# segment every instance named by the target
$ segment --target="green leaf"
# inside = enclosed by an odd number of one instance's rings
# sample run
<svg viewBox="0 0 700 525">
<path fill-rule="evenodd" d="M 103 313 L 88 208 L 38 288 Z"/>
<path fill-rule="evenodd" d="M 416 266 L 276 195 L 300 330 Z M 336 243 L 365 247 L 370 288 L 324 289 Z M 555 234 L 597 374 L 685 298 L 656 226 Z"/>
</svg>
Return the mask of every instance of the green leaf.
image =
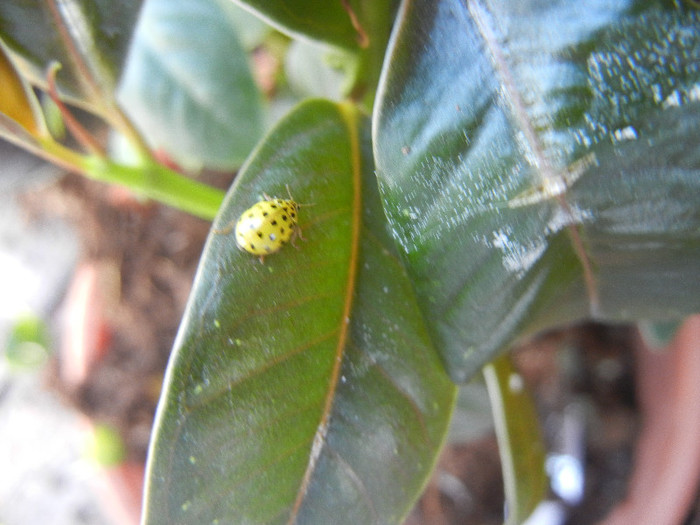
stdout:
<svg viewBox="0 0 700 525">
<path fill-rule="evenodd" d="M 171 158 L 182 165 L 196 169 L 203 166 L 220 169 L 230 169 L 240 166 L 260 136 L 262 127 L 261 97 L 252 79 L 246 54 L 238 40 L 230 6 L 225 9 L 215 0 L 148 0 L 144 6 L 134 37 L 133 43 L 119 89 L 118 98 L 127 113 L 153 147 L 167 152 Z"/>
<path fill-rule="evenodd" d="M 339 48 L 338 52 L 339 58 L 346 68 L 347 77 L 345 94 L 354 100 L 360 101 L 367 110 L 371 110 L 386 48 L 394 17 L 397 0 L 339 0 L 328 2 L 319 2 L 314 0 L 233 0 L 256 14 L 284 33 L 301 40 L 308 39 L 315 40 Z"/>
<path fill-rule="evenodd" d="M 255 13 L 267 22 L 279 30 L 296 38 L 308 38 L 325 42 L 348 50 L 359 49 L 360 35 L 353 25 L 349 11 L 345 9 L 341 0 L 330 2 L 320 2 L 313 0 L 233 0 L 237 3 Z M 357 4 L 362 3 L 357 1 L 350 1 L 349 4 L 353 10 Z"/>
<path fill-rule="evenodd" d="M 129 42 L 142 0 L 97 0 L 47 1 L 29 0 L 24 2 L 6 1 L 0 2 L 0 38 L 16 53 L 21 56 L 24 66 L 23 74 L 33 83 L 42 86 L 46 83 L 45 70 L 52 61 L 59 61 L 63 67 L 57 79 L 60 88 L 67 97 L 78 103 L 97 109 L 101 107 L 107 95 L 112 93 L 124 62 Z"/>
<path fill-rule="evenodd" d="M 507 518 L 506 524 L 522 524 L 548 493 L 548 480 L 545 468 L 545 448 L 533 400 L 508 356 L 500 356 L 484 367 L 484 373 L 491 401 L 502 466 L 506 499 Z"/>
<path fill-rule="evenodd" d="M 587 317 L 612 321 L 678 318 L 700 309 L 700 280 L 696 279 L 700 249 L 700 148 L 700 12 L 687 8 L 650 2 L 505 1 L 407 0 L 402 4 L 383 75 L 373 132 L 379 182 L 391 228 L 408 267 L 430 329 L 454 380 L 464 381 L 521 334 Z"/>
<path fill-rule="evenodd" d="M 150 453 L 145 512 L 145 523 L 233 523 L 380 524 L 400 522 L 429 476 L 445 434 L 455 394 L 424 328 L 407 276 L 396 256 L 379 200 L 371 159 L 368 123 L 350 106 L 315 100 L 300 105 L 270 133 L 245 165 L 228 194 L 207 244 L 169 366 Z M 287 187 L 301 207 L 299 215 L 304 238 L 259 262 L 256 257 L 237 248 L 232 234 L 226 232 L 239 215 L 266 194 L 286 198 Z"/>
</svg>

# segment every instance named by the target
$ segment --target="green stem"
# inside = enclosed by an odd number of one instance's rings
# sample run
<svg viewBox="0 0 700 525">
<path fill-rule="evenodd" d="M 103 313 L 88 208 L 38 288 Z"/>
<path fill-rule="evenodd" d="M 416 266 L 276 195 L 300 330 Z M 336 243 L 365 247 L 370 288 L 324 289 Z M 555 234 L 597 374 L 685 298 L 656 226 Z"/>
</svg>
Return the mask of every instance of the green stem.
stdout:
<svg viewBox="0 0 700 525">
<path fill-rule="evenodd" d="M 137 193 L 207 220 L 211 220 L 215 217 L 224 198 L 224 192 L 220 190 L 181 175 L 159 164 L 151 162 L 137 166 L 127 166 L 114 163 L 106 159 L 91 156 L 87 161 L 84 175 L 96 180 L 125 186 Z"/>
<path fill-rule="evenodd" d="M 161 165 L 146 159 L 138 166 L 128 166 L 115 163 L 108 159 L 97 156 L 84 156 L 56 142 L 50 138 L 39 138 L 33 137 L 31 141 L 14 137 L 17 144 L 51 162 L 95 180 L 124 186 L 135 192 L 147 197 L 207 220 L 213 220 L 217 213 L 224 197 L 224 192 L 220 190 L 186 177 Z"/>
<path fill-rule="evenodd" d="M 28 130 L 12 118 L 0 113 L 0 136 L 49 161 L 93 179 L 125 186 L 136 192 L 148 197 L 205 219 L 212 220 L 216 215 L 224 197 L 224 192 L 188 178 L 153 161 L 134 129 L 129 127 L 128 122 L 117 110 L 112 114 L 123 118 L 123 128 L 132 131 L 130 135 L 139 149 L 142 161 L 138 166 L 128 166 L 117 164 L 102 156 L 102 151 L 89 134 L 84 133 L 79 123 L 75 122 L 72 129 L 93 152 L 93 156 L 85 156 L 57 142 L 44 130 Z M 55 66 L 48 79 L 57 104 L 63 106 L 55 91 L 54 82 Z M 72 119 L 69 111 L 64 108 L 63 116 Z"/>
</svg>

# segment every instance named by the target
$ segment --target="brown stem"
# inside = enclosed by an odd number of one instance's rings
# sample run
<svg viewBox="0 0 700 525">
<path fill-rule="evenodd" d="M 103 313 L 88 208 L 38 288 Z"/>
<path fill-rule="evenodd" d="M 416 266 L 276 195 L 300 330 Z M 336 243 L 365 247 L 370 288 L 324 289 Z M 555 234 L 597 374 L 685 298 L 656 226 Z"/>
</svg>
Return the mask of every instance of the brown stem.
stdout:
<svg viewBox="0 0 700 525">
<path fill-rule="evenodd" d="M 101 90 L 98 84 L 94 79 L 92 71 L 77 48 L 76 43 L 68 29 L 68 26 L 55 0 L 46 0 L 46 4 L 50 12 L 61 40 L 66 49 L 69 58 L 73 66 L 80 73 L 79 80 L 89 94 L 90 98 L 99 101 Z"/>
<path fill-rule="evenodd" d="M 47 73 L 48 94 L 57 106 L 60 112 L 66 126 L 77 141 L 90 153 L 103 157 L 105 156 L 104 150 L 98 142 L 75 118 L 59 97 L 56 86 L 55 78 L 57 72 L 60 68 L 59 64 L 55 62 L 49 66 Z"/>
<path fill-rule="evenodd" d="M 370 42 L 369 37 L 360 23 L 358 18 L 356 14 L 350 5 L 349 0 L 340 0 L 343 7 L 348 14 L 351 22 L 358 35 L 358 43 L 360 47 L 364 49 L 368 47 Z"/>
</svg>

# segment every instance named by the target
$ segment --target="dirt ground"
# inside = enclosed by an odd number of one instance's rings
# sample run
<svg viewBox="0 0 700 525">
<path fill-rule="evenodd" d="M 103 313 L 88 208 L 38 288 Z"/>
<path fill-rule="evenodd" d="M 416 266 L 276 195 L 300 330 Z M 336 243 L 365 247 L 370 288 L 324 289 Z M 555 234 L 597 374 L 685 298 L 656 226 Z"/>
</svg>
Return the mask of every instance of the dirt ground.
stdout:
<svg viewBox="0 0 700 525">
<path fill-rule="evenodd" d="M 115 270 L 116 280 L 106 287 L 108 310 L 99 339 L 105 354 L 98 356 L 86 381 L 75 388 L 64 384 L 57 365 L 52 385 L 89 417 L 116 427 L 126 443 L 129 459 L 144 460 L 162 376 L 208 230 L 209 223 L 159 205 L 139 203 L 123 191 L 69 175 L 38 198 L 36 209 L 69 217 L 83 236 L 85 260 L 97 261 Z M 583 502 L 571 510 L 568 525 L 594 524 L 624 495 L 633 455 L 633 445 L 639 425 L 634 386 L 634 361 L 631 346 L 632 328 L 588 324 L 545 334 L 515 350 L 515 358 L 526 384 L 534 391 L 546 435 L 552 440 L 557 433 L 555 418 L 574 400 L 585 407 L 586 487 Z M 448 444 L 442 456 L 437 470 L 459 480 L 469 497 L 466 505 L 441 490 L 439 483 L 433 481 L 409 517 L 409 524 L 498 524 L 503 522 L 503 491 L 496 439 L 491 431 L 472 442 Z M 224 188 L 231 179 L 216 176 L 208 181 Z"/>
</svg>

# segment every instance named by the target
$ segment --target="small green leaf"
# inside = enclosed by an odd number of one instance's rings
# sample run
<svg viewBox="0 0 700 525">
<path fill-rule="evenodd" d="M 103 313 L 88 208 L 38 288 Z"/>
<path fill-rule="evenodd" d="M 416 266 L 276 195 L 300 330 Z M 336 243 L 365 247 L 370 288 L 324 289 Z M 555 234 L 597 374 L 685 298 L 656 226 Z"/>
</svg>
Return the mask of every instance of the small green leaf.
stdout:
<svg viewBox="0 0 700 525">
<path fill-rule="evenodd" d="M 464 381 L 520 335 L 587 317 L 612 321 L 644 319 L 671 320 L 700 310 L 700 281 L 696 275 L 700 254 L 700 87 L 700 12 L 670 3 L 582 3 L 575 0 L 507 2 L 503 1 L 405 0 L 401 7 L 384 70 L 373 131 L 378 175 L 387 215 L 413 281 L 431 332 L 454 380 Z"/>
<path fill-rule="evenodd" d="M 350 106 L 310 100 L 293 111 L 270 133 L 246 163 L 228 195 L 208 241 L 168 369 L 150 454 L 144 523 L 226 523 L 383 524 L 400 522 L 426 482 L 445 436 L 455 393 L 428 338 L 404 269 L 397 259 L 377 194 L 366 120 Z M 242 212 L 266 195 L 287 198 L 287 187 L 301 207 L 298 221 L 305 237 L 260 261 L 237 247 L 232 233 L 226 233 Z"/>
<path fill-rule="evenodd" d="M 260 136 L 262 127 L 261 97 L 252 79 L 247 56 L 236 36 L 236 26 L 228 12 L 215 0 L 148 0 L 142 10 L 118 93 L 118 100 L 153 148 L 165 151 L 179 164 L 195 169 L 203 166 L 220 169 L 231 169 L 240 166 Z"/>
<path fill-rule="evenodd" d="M 509 356 L 500 356 L 484 367 L 484 373 L 491 401 L 505 485 L 507 524 L 522 524 L 545 497 L 548 489 L 548 479 L 545 469 L 545 448 L 534 404 L 521 376 L 517 372 L 511 361 Z"/>
</svg>

